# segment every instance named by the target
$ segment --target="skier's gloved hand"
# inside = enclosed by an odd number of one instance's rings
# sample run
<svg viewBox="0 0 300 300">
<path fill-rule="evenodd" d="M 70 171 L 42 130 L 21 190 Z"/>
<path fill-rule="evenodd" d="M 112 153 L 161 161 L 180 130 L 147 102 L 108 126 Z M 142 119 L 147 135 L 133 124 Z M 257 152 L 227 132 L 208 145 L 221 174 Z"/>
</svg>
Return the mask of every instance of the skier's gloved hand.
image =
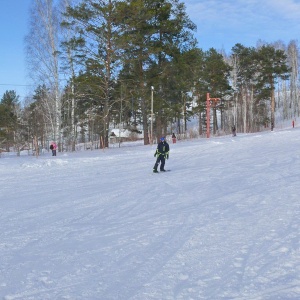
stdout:
<svg viewBox="0 0 300 300">
<path fill-rule="evenodd" d="M 166 157 L 166 159 L 169 159 L 169 154 L 167 152 Z"/>
<path fill-rule="evenodd" d="M 156 151 L 154 154 L 154 157 L 156 157 L 157 153 Z"/>
</svg>

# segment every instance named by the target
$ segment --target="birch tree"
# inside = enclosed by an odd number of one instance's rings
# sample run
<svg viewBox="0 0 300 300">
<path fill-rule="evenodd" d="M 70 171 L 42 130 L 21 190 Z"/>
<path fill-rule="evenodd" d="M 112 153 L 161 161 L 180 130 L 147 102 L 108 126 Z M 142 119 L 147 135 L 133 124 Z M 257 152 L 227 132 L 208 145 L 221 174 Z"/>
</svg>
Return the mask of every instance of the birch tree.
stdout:
<svg viewBox="0 0 300 300">
<path fill-rule="evenodd" d="M 29 33 L 26 37 L 27 60 L 30 72 L 29 72 L 36 85 L 45 85 L 50 90 L 51 104 L 47 105 L 49 109 L 48 113 L 51 121 L 52 133 L 52 139 L 58 142 L 60 151 L 61 149 L 61 102 L 60 87 L 59 64 L 59 48 L 60 40 L 59 27 L 60 22 L 59 18 L 60 14 L 54 4 L 54 0 L 34 0 L 30 12 L 30 22 Z"/>
<path fill-rule="evenodd" d="M 298 85 L 299 77 L 299 67 L 298 63 L 299 55 L 299 50 L 295 41 L 291 41 L 288 46 L 287 50 L 288 62 L 291 69 L 290 83 L 290 87 L 291 109 L 291 118 L 295 118 L 299 116 L 299 89 Z"/>
</svg>

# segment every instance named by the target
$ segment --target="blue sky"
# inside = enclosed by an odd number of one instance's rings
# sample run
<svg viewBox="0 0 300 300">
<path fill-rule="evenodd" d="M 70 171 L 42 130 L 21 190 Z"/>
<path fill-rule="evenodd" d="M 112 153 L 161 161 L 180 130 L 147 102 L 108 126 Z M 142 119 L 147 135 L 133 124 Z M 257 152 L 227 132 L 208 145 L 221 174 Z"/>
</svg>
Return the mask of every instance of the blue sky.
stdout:
<svg viewBox="0 0 300 300">
<path fill-rule="evenodd" d="M 269 42 L 274 42 L 280 40 L 287 43 L 292 40 L 300 40 L 300 0 L 188 0 L 184 0 L 188 14 L 197 27 L 196 37 L 199 43 L 199 47 L 206 50 L 212 47 L 218 50 L 223 49 L 228 53 L 236 43 L 240 43 L 246 46 L 255 46 L 259 39 Z M 35 0 L 0 0 L 1 7 L 0 14 L 0 35 L 1 39 L 0 54 L 0 99 L 6 90 L 15 90 L 22 100 L 28 92 L 29 88 L 24 85 L 31 85 L 26 75 L 26 70 L 24 44 L 24 38 L 28 31 L 29 11 L 30 3 Z"/>
<path fill-rule="evenodd" d="M 25 59 L 24 42 L 25 34 L 27 34 L 29 9 L 30 4 L 32 0 L 0 0 L 1 7 L 0 14 L 0 38 L 1 42 L 0 49 L 0 97 L 1 99 L 6 90 L 15 90 L 22 100 L 26 94 L 27 88 L 22 86 L 30 83 L 26 78 L 26 68 Z"/>
<path fill-rule="evenodd" d="M 280 40 L 287 43 L 293 40 L 298 40 L 300 33 L 300 0 L 205 0 L 185 0 L 188 15 L 197 25 L 198 29 L 196 34 L 200 48 L 206 49 L 212 47 L 219 49 L 224 48 L 228 53 L 236 43 L 240 43 L 246 46 L 256 46 L 258 40 L 262 40 L 270 43 Z"/>
</svg>

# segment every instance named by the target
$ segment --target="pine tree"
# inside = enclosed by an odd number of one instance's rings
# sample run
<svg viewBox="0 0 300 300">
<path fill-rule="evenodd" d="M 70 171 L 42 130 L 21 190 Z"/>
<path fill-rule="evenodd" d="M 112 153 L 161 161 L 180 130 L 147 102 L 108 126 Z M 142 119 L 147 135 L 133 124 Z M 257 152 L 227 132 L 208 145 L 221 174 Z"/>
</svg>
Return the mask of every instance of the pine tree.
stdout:
<svg viewBox="0 0 300 300">
<path fill-rule="evenodd" d="M 226 95 L 231 94 L 231 87 L 229 84 L 229 78 L 231 67 L 224 61 L 223 56 L 219 53 L 213 48 L 212 48 L 204 53 L 204 66 L 202 76 L 203 74 L 203 82 L 204 86 L 213 98 L 222 98 Z M 217 110 L 223 108 L 223 107 L 214 106 L 213 109 L 213 133 L 215 134 L 218 129 L 217 118 Z"/>
<path fill-rule="evenodd" d="M 6 149 L 8 152 L 10 147 L 15 143 L 15 138 L 18 134 L 19 125 L 18 114 L 20 110 L 19 96 L 17 96 L 16 92 L 12 90 L 5 92 L 1 99 L 0 104 L 0 137 L 6 141 Z"/>
<path fill-rule="evenodd" d="M 264 45 L 256 52 L 256 63 L 258 74 L 256 87 L 260 90 L 260 98 L 269 98 L 271 102 L 271 115 L 270 119 L 271 125 L 271 130 L 273 130 L 275 123 L 275 94 L 274 96 L 276 80 L 279 78 L 283 80 L 288 79 L 289 75 L 289 69 L 287 65 L 287 57 L 283 50 L 277 50 L 272 46 L 268 45 Z"/>
</svg>

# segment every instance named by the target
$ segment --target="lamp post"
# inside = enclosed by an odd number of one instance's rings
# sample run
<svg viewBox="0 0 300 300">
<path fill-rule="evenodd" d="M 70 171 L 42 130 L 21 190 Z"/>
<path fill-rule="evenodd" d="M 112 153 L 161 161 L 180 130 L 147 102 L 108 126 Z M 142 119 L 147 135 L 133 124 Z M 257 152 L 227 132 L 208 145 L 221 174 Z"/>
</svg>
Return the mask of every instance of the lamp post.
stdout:
<svg viewBox="0 0 300 300">
<path fill-rule="evenodd" d="M 154 88 L 155 87 L 151 86 L 151 125 L 150 138 L 150 142 L 152 146 L 153 143 L 153 96 Z"/>
</svg>

